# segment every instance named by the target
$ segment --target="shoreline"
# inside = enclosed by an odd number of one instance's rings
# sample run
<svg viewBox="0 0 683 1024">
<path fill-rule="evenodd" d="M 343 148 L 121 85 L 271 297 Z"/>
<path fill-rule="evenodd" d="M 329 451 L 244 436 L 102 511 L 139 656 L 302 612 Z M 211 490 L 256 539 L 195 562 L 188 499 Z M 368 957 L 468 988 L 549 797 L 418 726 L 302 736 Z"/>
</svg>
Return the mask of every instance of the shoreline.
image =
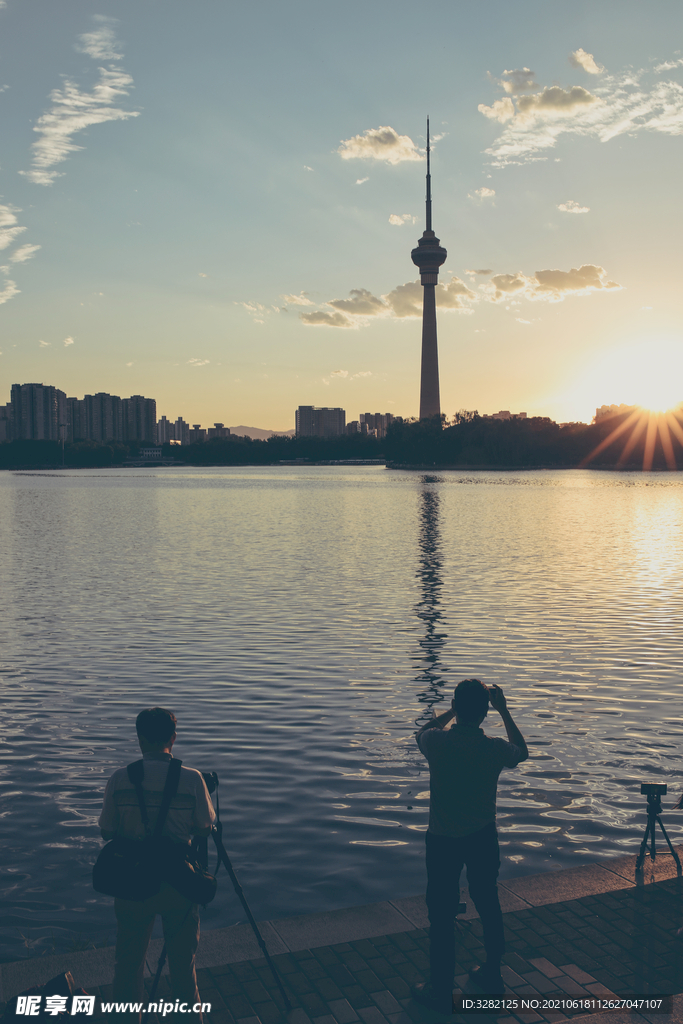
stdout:
<svg viewBox="0 0 683 1024">
<path fill-rule="evenodd" d="M 428 920 L 424 894 L 331 911 L 260 921 L 259 927 L 271 956 L 298 955 L 303 951 L 413 932 L 424 935 Z M 583 865 L 498 881 L 501 908 L 506 918 L 551 905 L 574 904 L 577 900 L 639 889 L 647 890 L 677 877 L 675 862 L 671 856 L 659 851 L 654 866 L 647 855 L 642 873 L 635 874 L 635 853 Z M 5 1002 L 30 986 L 43 984 L 58 974 L 70 970 L 77 984 L 87 990 L 111 984 L 114 964 L 114 946 L 109 947 L 30 958 L 0 964 L 0 1002 Z M 224 928 L 202 930 L 196 963 L 198 970 L 218 969 L 261 959 L 261 951 L 249 925 L 244 923 Z M 461 896 L 467 904 L 466 912 L 458 918 L 466 923 L 479 920 L 466 888 L 461 887 Z M 163 943 L 161 938 L 151 940 L 146 962 L 154 971 Z M 230 885 L 226 875 L 219 876 L 220 883 Z M 674 847 L 683 860 L 683 845 Z"/>
</svg>

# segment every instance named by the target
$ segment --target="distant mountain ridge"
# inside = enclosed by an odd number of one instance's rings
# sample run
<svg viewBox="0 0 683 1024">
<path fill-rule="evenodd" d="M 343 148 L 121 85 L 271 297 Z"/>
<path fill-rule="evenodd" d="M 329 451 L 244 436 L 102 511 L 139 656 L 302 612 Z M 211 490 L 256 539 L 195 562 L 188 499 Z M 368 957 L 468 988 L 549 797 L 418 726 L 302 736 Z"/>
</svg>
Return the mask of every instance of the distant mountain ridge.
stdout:
<svg viewBox="0 0 683 1024">
<path fill-rule="evenodd" d="M 275 435 L 280 436 L 295 436 L 295 430 L 282 431 L 272 430 L 242 425 L 229 427 L 231 434 L 239 436 L 248 436 L 252 439 L 257 439 L 266 440 L 270 437 Z"/>
</svg>

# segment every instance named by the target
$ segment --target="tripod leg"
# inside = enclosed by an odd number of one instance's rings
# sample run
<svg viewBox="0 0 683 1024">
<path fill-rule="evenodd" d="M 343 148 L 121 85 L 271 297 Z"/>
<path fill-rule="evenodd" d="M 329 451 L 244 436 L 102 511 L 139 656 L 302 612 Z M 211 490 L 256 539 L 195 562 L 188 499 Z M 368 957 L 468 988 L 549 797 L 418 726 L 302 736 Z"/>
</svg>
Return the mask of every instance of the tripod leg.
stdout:
<svg viewBox="0 0 683 1024">
<path fill-rule="evenodd" d="M 221 860 L 228 872 L 236 894 L 241 902 L 255 936 L 281 994 L 288 1012 L 292 1010 L 292 1006 L 286 992 L 282 981 L 271 959 L 260 931 L 248 905 L 241 886 L 238 880 L 217 829 L 214 829 L 214 840 Z"/>
<path fill-rule="evenodd" d="M 642 870 L 643 864 L 647 850 L 648 839 L 649 839 L 652 823 L 648 815 L 648 821 L 644 837 L 641 844 L 639 853 L 636 862 L 636 871 Z M 653 834 L 654 836 L 654 830 L 652 827 Z"/>
<path fill-rule="evenodd" d="M 675 861 L 677 866 L 678 871 L 679 875 L 682 872 L 680 860 L 677 853 L 672 844 L 660 818 L 657 815 L 657 820 L 663 833 L 667 843 L 670 851 Z"/>
</svg>

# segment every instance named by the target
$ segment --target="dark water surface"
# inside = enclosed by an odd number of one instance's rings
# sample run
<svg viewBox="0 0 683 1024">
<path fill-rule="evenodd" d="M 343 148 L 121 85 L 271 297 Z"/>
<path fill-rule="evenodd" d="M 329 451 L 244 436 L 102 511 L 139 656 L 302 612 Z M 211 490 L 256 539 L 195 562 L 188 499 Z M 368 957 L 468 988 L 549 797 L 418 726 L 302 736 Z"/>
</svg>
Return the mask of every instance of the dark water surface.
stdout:
<svg viewBox="0 0 683 1024">
<path fill-rule="evenodd" d="M 671 795 L 682 788 L 683 474 L 443 472 L 429 477 L 369 467 L 128 470 L 0 474 L 0 672 L 3 701 L 0 777 L 2 922 L 0 958 L 7 959 L 114 937 L 113 901 L 92 892 L 89 873 L 101 844 L 96 823 L 106 779 L 115 768 L 137 757 L 133 719 L 142 706 L 169 705 L 180 720 L 176 752 L 188 765 L 219 772 L 225 841 L 256 917 L 269 918 L 416 894 L 424 888 L 423 839 L 428 813 L 428 775 L 413 738 L 414 723 L 446 699 L 459 679 L 474 675 L 502 685 L 532 753 L 529 762 L 500 776 L 499 811 L 504 877 L 569 866 L 636 850 L 645 824 L 640 779 L 669 781 Z M 216 928 L 243 920 L 241 909 L 225 879 L 203 922 Z M 681 839 L 683 815 L 668 811 L 664 819 L 673 838 Z M 486 731 L 504 735 L 499 717 L 491 711 Z"/>
</svg>

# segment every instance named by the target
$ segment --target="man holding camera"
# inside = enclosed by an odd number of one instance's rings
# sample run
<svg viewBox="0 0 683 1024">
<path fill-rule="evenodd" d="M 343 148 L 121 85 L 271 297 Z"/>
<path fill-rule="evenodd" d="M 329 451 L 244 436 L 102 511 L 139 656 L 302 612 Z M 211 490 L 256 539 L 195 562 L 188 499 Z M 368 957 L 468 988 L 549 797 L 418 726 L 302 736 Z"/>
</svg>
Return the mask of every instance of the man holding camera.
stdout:
<svg viewBox="0 0 683 1024">
<path fill-rule="evenodd" d="M 455 962 L 455 923 L 459 902 L 459 881 L 462 868 L 466 864 L 469 891 L 482 922 L 487 960 L 485 964 L 471 972 L 472 979 L 488 994 L 503 994 L 505 990 L 500 968 L 504 947 L 503 919 L 497 892 L 497 879 L 500 863 L 495 817 L 497 782 L 501 769 L 514 767 L 528 758 L 527 746 L 508 709 L 502 689 L 497 684 L 489 688 L 476 679 L 466 679 L 456 687 L 450 710 L 428 722 L 416 734 L 417 743 L 430 766 L 430 817 L 426 840 L 427 891 L 426 896 L 430 925 L 430 983 L 417 986 L 412 993 L 419 1002 L 438 1012 L 450 1013 Z M 487 713 L 489 703 L 502 717 L 508 739 L 488 737 L 480 727 Z M 456 724 L 449 729 L 444 728 L 454 717 Z"/>
<path fill-rule="evenodd" d="M 199 940 L 199 918 L 197 906 L 166 882 L 161 881 L 158 893 L 140 901 L 115 898 L 117 933 L 113 998 L 117 1002 L 141 1002 L 143 998 L 143 978 L 144 962 L 156 915 L 161 914 L 174 997 L 193 1006 L 199 1002 L 196 980 L 195 955 Z M 149 815 L 150 828 L 154 827 L 162 805 L 162 796 L 172 758 L 172 748 L 176 738 L 176 716 L 166 709 L 155 707 L 141 711 L 136 720 L 136 729 L 143 760 L 143 799 Z M 183 845 L 189 844 L 193 835 L 209 835 L 216 816 L 202 774 L 182 765 L 177 788 L 170 802 L 161 835 Z M 99 822 L 102 837 L 108 841 L 118 835 L 129 839 L 142 840 L 146 833 L 135 788 L 125 768 L 120 768 L 108 781 Z M 201 1021 L 201 1015 L 193 1015 L 194 1019 Z"/>
</svg>

